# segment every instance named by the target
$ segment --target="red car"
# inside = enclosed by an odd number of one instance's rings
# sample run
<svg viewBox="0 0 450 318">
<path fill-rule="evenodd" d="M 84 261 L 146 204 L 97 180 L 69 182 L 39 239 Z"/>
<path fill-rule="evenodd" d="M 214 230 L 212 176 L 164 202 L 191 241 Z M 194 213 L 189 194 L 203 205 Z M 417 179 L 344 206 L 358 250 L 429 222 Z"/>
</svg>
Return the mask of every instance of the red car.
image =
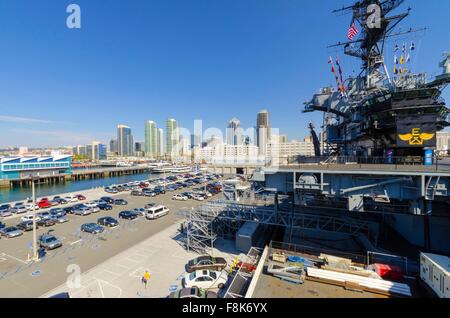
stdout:
<svg viewBox="0 0 450 318">
<path fill-rule="evenodd" d="M 48 208 L 52 206 L 51 205 L 48 199 L 49 198 L 43 198 L 37 203 L 40 209 Z"/>
<path fill-rule="evenodd" d="M 83 201 L 81 200 L 86 200 L 86 197 L 80 194 L 76 195 L 75 196 L 79 199 L 77 200 Z"/>
</svg>

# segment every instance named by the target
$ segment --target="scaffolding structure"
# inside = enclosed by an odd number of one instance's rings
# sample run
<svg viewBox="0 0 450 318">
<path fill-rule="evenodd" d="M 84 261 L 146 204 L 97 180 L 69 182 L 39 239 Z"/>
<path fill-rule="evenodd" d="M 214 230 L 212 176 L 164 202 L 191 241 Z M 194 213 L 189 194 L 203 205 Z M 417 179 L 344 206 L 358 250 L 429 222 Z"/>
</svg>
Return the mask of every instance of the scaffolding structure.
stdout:
<svg viewBox="0 0 450 318">
<path fill-rule="evenodd" d="M 196 252 L 201 254 L 206 253 L 212 253 L 215 240 L 221 237 L 233 238 L 243 223 L 248 222 L 256 222 L 263 225 L 279 226 L 284 227 L 290 231 L 297 230 L 313 230 L 337 233 L 343 233 L 354 236 L 362 233 L 368 237 L 372 236 L 369 222 L 367 221 L 342 216 L 319 214 L 311 214 L 301 210 L 292 208 L 291 210 L 279 209 L 278 204 L 271 206 L 263 206 L 252 204 L 245 204 L 223 200 L 221 201 L 211 201 L 199 207 L 190 210 L 180 211 L 179 214 L 185 217 L 187 221 L 187 237 L 186 246 L 187 250 Z"/>
</svg>

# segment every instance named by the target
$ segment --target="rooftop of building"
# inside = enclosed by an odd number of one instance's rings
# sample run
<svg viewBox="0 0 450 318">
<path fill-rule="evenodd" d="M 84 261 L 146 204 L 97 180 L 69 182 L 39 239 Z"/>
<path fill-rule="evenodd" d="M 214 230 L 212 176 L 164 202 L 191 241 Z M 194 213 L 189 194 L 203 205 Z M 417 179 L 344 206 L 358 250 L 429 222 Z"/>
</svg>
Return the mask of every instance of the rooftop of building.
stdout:
<svg viewBox="0 0 450 318">
<path fill-rule="evenodd" d="M 71 158 L 71 155 L 57 155 L 55 156 L 17 156 L 1 157 L 0 155 L 0 163 L 31 163 L 50 162 L 65 161 L 70 158 Z"/>
</svg>

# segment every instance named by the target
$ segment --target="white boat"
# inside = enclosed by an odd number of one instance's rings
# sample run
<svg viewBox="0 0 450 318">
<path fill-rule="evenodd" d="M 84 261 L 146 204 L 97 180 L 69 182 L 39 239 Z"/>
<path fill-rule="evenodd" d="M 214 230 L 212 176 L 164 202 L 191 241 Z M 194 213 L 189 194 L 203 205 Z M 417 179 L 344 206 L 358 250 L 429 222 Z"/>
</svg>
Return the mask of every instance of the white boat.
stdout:
<svg viewBox="0 0 450 318">
<path fill-rule="evenodd" d="M 171 172 L 176 173 L 184 173 L 191 172 L 192 170 L 192 168 L 188 166 L 176 166 L 171 168 Z"/>
<path fill-rule="evenodd" d="M 154 173 L 170 173 L 172 171 L 172 167 L 157 167 L 159 168 L 155 168 L 151 171 Z"/>
</svg>

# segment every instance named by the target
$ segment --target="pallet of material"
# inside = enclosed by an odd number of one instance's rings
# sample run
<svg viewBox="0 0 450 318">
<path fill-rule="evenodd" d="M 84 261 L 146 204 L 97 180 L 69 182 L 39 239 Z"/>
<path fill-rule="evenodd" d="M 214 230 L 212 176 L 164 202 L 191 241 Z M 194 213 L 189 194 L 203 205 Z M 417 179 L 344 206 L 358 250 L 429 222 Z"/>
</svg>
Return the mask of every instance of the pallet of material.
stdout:
<svg viewBox="0 0 450 318">
<path fill-rule="evenodd" d="M 399 295 L 412 297 L 411 288 L 406 284 L 377 279 L 350 274 L 337 272 L 309 267 L 310 268 L 306 268 L 308 277 L 310 277 L 322 280 L 325 282 L 336 283 L 341 286 L 345 287 L 345 285 L 350 283 L 353 285 L 358 284 L 363 290 L 378 293 L 376 292 L 382 293 L 388 295 Z"/>
</svg>

